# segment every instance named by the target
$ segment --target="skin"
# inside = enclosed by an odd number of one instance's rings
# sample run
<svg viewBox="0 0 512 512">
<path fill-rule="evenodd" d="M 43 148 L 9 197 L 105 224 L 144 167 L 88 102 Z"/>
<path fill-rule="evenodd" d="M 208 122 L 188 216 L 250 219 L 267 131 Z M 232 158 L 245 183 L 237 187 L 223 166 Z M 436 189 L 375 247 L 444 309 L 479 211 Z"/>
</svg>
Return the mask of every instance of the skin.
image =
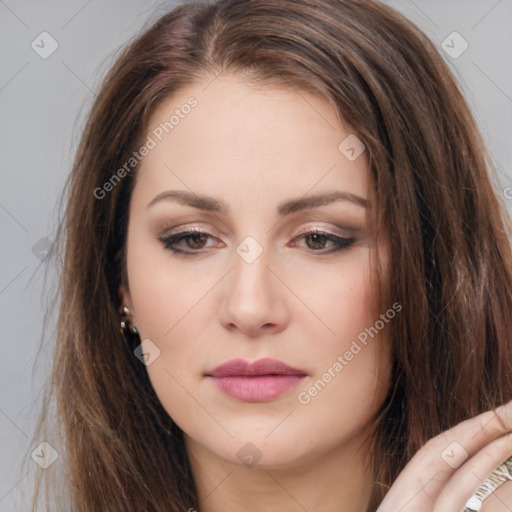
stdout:
<svg viewBox="0 0 512 512">
<path fill-rule="evenodd" d="M 489 411 L 461 423 L 428 441 L 415 455 L 400 474 L 378 509 L 378 512 L 394 512 L 398 510 L 402 512 L 458 512 L 463 510 L 467 501 L 477 490 L 490 473 L 512 454 L 512 401 L 494 411 Z M 503 484 L 484 501 L 480 512 L 510 512 L 512 508 L 512 481 Z M 464 454 L 463 456 L 454 458 L 447 464 L 446 453 Z"/>
<path fill-rule="evenodd" d="M 128 321 L 138 328 L 141 340 L 149 340 L 152 359 L 146 370 L 164 408 L 185 433 L 186 446 L 199 495 L 200 512 L 241 511 L 266 511 L 365 512 L 373 480 L 364 467 L 369 421 L 384 399 L 389 388 L 389 343 L 382 329 L 308 404 L 299 403 L 298 394 L 310 388 L 347 351 L 359 334 L 379 320 L 378 289 L 371 261 L 377 248 L 366 231 L 367 208 L 341 201 L 280 217 L 276 209 L 281 202 L 329 191 L 344 191 L 367 199 L 368 163 L 365 152 L 351 162 L 337 147 L 352 132 L 323 98 L 268 86 L 250 86 L 239 76 L 229 74 L 188 87 L 158 107 L 150 121 L 147 135 L 193 95 L 199 103 L 141 162 L 131 200 L 127 244 L 127 269 L 129 286 L 120 286 L 120 296 L 131 312 Z M 378 512 L 460 512 L 486 476 L 512 453 L 512 402 L 505 408 L 473 418 L 429 441 L 406 466 L 380 506 Z M 247 403 L 222 394 L 204 374 L 233 357 L 253 361 L 265 357 L 276 358 L 308 374 L 298 387 L 264 403 Z M 224 213 L 207 212 L 172 201 L 161 201 L 148 208 L 153 198 L 167 190 L 187 191 L 225 201 L 227 209 Z M 174 254 L 159 238 L 192 227 L 209 232 L 205 237 L 182 239 L 176 246 L 195 255 Z M 355 237 L 355 243 L 338 252 L 328 253 L 335 243 L 302 235 L 300 230 L 315 228 L 344 237 Z M 511 484 L 506 484 L 483 504 L 483 512 L 511 512 Z M 235 251 L 247 236 L 253 237 L 264 251 L 250 264 Z M 441 455 L 455 441 L 466 451 L 468 457 L 452 468 Z M 261 456 L 251 468 L 236 453 L 248 443 L 253 443 L 252 454 Z M 385 279 L 389 274 L 386 246 L 378 248 Z"/>
<path fill-rule="evenodd" d="M 142 160 L 131 200 L 127 246 L 128 288 L 119 289 L 142 340 L 150 339 L 161 353 L 147 368 L 152 385 L 167 412 L 186 434 L 186 445 L 199 491 L 202 511 L 241 510 L 336 511 L 343 502 L 345 512 L 363 512 L 370 495 L 371 479 L 364 466 L 365 442 L 369 432 L 365 427 L 382 402 L 388 390 L 389 359 L 382 329 L 307 405 L 298 402 L 298 393 L 309 388 L 347 351 L 359 333 L 374 325 L 380 314 L 376 301 L 377 288 L 369 260 L 376 250 L 366 231 L 367 208 L 344 200 L 279 217 L 276 209 L 282 201 L 340 190 L 367 199 L 368 164 L 365 152 L 351 162 L 337 148 L 352 131 L 342 124 L 329 104 L 324 98 L 277 88 L 248 86 L 239 76 L 225 75 L 211 82 L 189 87 L 158 107 L 149 123 L 151 128 L 164 121 L 192 95 L 199 105 Z M 264 403 L 248 403 L 222 394 L 203 373 L 235 357 L 252 361 L 265 357 L 275 358 L 308 374 L 297 388 Z M 154 197 L 166 190 L 190 191 L 225 201 L 228 211 L 214 214 L 172 201 L 160 201 L 147 208 Z M 212 238 L 179 241 L 180 249 L 198 253 L 189 257 L 171 253 L 157 237 L 193 226 L 211 232 Z M 300 234 L 306 227 L 356 239 L 350 247 L 330 254 L 336 243 Z M 265 250 L 250 264 L 234 250 L 249 235 Z M 262 458 L 250 468 L 236 454 L 250 441 Z"/>
</svg>

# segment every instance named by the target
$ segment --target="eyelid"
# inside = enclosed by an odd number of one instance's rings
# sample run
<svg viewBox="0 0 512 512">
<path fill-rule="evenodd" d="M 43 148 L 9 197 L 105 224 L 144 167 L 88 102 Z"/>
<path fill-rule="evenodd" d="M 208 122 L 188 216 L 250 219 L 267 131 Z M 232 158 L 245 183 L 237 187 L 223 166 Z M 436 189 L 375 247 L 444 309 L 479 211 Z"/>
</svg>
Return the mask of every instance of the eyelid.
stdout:
<svg viewBox="0 0 512 512">
<path fill-rule="evenodd" d="M 195 225 L 189 226 L 191 225 L 182 225 L 175 227 L 167 230 L 167 229 L 162 230 L 162 236 L 171 236 L 184 233 L 190 232 L 194 232 L 207 234 L 213 237 L 217 237 L 214 232 L 210 227 L 207 227 Z"/>
<path fill-rule="evenodd" d="M 320 233 L 331 234 L 343 238 L 347 238 L 352 237 L 356 234 L 354 229 L 347 229 L 348 232 L 342 232 L 341 229 L 343 228 L 335 227 L 337 228 L 328 227 L 324 227 L 316 225 L 302 226 L 296 236 L 302 235 L 306 233 L 316 232 Z"/>
<path fill-rule="evenodd" d="M 208 235 L 215 238 L 219 238 L 219 235 L 210 227 L 195 225 L 182 225 L 169 229 L 162 229 L 162 235 L 167 237 L 179 234 L 191 232 L 195 232 Z M 316 232 L 335 235 L 344 238 L 354 236 L 354 230 L 350 228 L 349 233 L 344 233 L 340 231 L 340 228 L 334 229 L 331 227 L 323 227 L 316 225 L 307 225 L 300 228 L 298 232 L 294 236 L 294 238 L 307 233 Z"/>
</svg>

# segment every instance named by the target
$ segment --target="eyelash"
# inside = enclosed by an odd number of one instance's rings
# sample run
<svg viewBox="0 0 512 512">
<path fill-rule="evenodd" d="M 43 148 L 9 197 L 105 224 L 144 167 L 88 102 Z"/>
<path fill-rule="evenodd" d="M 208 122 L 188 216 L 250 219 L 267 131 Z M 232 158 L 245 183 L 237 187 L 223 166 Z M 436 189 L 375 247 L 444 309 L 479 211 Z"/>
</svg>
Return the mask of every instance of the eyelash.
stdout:
<svg viewBox="0 0 512 512">
<path fill-rule="evenodd" d="M 185 251 L 172 246 L 183 240 L 189 239 L 195 235 L 205 235 L 209 237 L 215 237 L 207 231 L 192 228 L 172 235 L 157 237 L 159 241 L 164 244 L 164 248 L 171 251 L 175 254 L 186 256 L 193 256 L 199 254 L 202 249 Z M 344 250 L 351 246 L 355 242 L 355 238 L 345 238 L 314 228 L 316 229 L 306 230 L 300 233 L 294 240 L 313 235 L 319 235 L 325 237 L 329 241 L 337 243 L 337 247 L 328 251 L 325 251 L 309 249 L 312 253 L 330 254 Z"/>
</svg>

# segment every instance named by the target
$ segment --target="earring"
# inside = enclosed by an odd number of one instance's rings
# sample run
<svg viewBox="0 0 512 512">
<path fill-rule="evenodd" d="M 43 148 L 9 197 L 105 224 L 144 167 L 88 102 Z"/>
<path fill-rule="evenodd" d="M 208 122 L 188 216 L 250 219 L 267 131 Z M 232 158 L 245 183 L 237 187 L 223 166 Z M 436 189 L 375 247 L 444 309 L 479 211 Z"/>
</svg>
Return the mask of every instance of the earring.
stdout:
<svg viewBox="0 0 512 512">
<path fill-rule="evenodd" d="M 120 323 L 120 332 L 124 337 L 125 333 L 125 330 L 127 326 L 128 322 L 124 320 L 123 319 Z M 121 314 L 124 315 L 129 315 L 130 313 L 129 309 L 125 306 L 124 306 Z M 130 329 L 133 334 L 137 334 L 139 330 L 135 327 L 130 327 Z"/>
</svg>

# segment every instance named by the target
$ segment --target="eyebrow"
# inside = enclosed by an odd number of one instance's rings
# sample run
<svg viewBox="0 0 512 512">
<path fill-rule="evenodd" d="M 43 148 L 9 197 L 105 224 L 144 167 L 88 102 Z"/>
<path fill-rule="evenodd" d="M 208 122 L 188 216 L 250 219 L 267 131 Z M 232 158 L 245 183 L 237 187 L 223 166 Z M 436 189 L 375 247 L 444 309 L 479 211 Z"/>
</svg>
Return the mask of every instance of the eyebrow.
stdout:
<svg viewBox="0 0 512 512">
<path fill-rule="evenodd" d="M 334 191 L 285 201 L 278 206 L 278 212 L 280 216 L 288 215 L 300 211 L 322 206 L 338 201 L 345 201 L 366 208 L 370 207 L 370 202 L 366 199 L 351 193 L 340 191 Z M 206 211 L 220 213 L 226 213 L 228 209 L 227 205 L 221 200 L 187 191 L 181 191 L 169 190 L 161 193 L 151 200 L 147 207 L 148 209 L 158 202 L 165 201 L 175 201 L 181 204 Z"/>
</svg>

